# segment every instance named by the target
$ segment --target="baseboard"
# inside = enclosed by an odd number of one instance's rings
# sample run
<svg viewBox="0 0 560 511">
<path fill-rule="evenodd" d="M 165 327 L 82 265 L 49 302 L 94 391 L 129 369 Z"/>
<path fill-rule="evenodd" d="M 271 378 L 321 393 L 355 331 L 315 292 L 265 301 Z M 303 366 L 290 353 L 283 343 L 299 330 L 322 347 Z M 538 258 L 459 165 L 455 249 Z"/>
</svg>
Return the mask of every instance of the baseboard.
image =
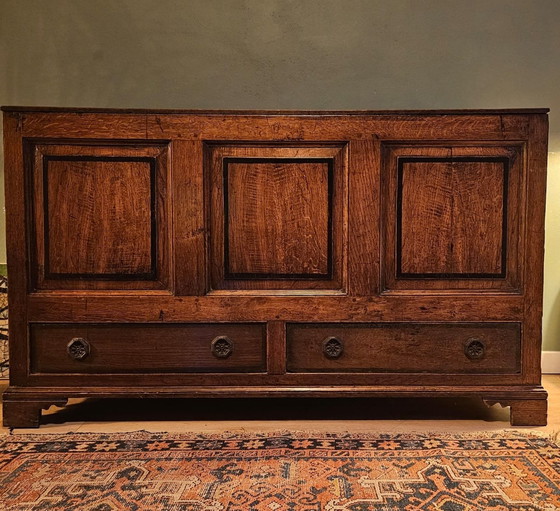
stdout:
<svg viewBox="0 0 560 511">
<path fill-rule="evenodd" d="M 543 374 L 560 374 L 560 351 L 543 351 L 541 361 Z"/>
</svg>

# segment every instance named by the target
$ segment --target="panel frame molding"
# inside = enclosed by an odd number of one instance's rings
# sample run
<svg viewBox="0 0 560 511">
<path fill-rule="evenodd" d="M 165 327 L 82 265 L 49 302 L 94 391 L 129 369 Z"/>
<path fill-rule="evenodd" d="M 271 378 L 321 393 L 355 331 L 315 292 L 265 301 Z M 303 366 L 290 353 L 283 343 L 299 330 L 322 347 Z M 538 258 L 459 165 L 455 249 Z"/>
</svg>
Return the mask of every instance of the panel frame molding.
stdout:
<svg viewBox="0 0 560 511">
<path fill-rule="evenodd" d="M 382 218 L 380 235 L 381 243 L 381 294 L 405 293 L 420 294 L 430 293 L 455 294 L 478 292 L 493 293 L 522 294 L 524 288 L 523 275 L 520 269 L 525 244 L 526 172 L 526 146 L 525 142 L 461 141 L 448 140 L 440 141 L 424 140 L 420 142 L 410 141 L 386 141 L 382 142 L 381 174 L 382 200 L 380 205 Z M 447 163 L 480 162 L 501 163 L 503 167 L 502 203 L 504 207 L 502 220 L 501 253 L 502 270 L 499 274 L 464 272 L 412 273 L 402 272 L 402 263 L 399 259 L 400 253 L 398 244 L 402 219 L 402 166 L 403 162 L 433 162 Z"/>
<path fill-rule="evenodd" d="M 277 294 L 282 295 L 308 293 L 319 295 L 346 294 L 347 272 L 348 174 L 348 143 L 314 141 L 303 143 L 266 141 L 259 144 L 242 141 L 209 141 L 204 143 L 205 161 L 205 181 L 206 223 L 209 234 L 209 242 L 207 248 L 208 274 L 207 293 L 220 295 L 261 294 Z M 233 163 L 304 163 L 323 163 L 327 165 L 327 195 L 329 200 L 327 224 L 327 273 L 243 273 L 230 271 L 228 241 L 228 220 L 229 202 L 227 197 L 229 165 Z"/>
<path fill-rule="evenodd" d="M 49 292 L 64 292 L 73 290 L 88 291 L 169 291 L 172 271 L 170 229 L 171 225 L 170 218 L 171 205 L 168 199 L 170 182 L 169 155 L 169 142 L 105 140 L 77 141 L 62 139 L 25 139 L 24 144 L 24 154 L 26 171 L 27 217 L 29 228 L 28 245 L 30 261 L 29 291 L 34 293 Z M 89 272 L 53 272 L 50 267 L 49 246 L 49 194 L 47 185 L 49 178 L 49 165 L 51 161 L 120 162 L 147 163 L 149 167 L 150 193 L 149 204 L 150 218 L 149 233 L 150 271 L 134 273 L 114 272 L 93 273 Z"/>
</svg>

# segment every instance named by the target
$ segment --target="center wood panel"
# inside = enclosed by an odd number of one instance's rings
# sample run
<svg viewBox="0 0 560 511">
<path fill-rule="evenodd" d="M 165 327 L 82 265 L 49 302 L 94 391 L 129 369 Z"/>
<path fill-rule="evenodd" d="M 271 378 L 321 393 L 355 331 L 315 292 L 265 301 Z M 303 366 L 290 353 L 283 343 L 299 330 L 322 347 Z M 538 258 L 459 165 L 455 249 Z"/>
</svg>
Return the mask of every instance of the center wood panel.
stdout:
<svg viewBox="0 0 560 511">
<path fill-rule="evenodd" d="M 214 144 L 207 147 L 207 163 L 209 175 L 208 203 L 211 236 L 210 251 L 211 291 L 276 290 L 325 290 L 323 292 L 343 292 L 345 280 L 347 198 L 346 183 L 346 147 L 334 144 L 297 146 L 270 145 L 254 146 L 239 144 Z"/>
<path fill-rule="evenodd" d="M 225 278 L 305 278 L 330 277 L 332 270 L 331 233 L 333 162 L 329 159 L 246 159 L 224 158 L 225 200 Z"/>
</svg>

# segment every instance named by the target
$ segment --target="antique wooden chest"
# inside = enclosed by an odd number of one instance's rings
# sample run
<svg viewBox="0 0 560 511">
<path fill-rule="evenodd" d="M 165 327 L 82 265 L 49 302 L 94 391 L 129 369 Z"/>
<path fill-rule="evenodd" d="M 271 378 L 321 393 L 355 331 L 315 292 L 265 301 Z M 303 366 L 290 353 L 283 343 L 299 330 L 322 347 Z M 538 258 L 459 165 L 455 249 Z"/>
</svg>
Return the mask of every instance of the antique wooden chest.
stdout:
<svg viewBox="0 0 560 511">
<path fill-rule="evenodd" d="M 284 397 L 475 396 L 510 407 L 512 425 L 545 425 L 547 395 L 541 386 L 540 364 L 544 218 L 547 146 L 547 110 L 330 112 L 107 110 L 4 107 L 4 122 L 11 358 L 11 383 L 4 396 L 4 423 L 12 427 L 38 426 L 42 409 L 74 397 Z"/>
</svg>

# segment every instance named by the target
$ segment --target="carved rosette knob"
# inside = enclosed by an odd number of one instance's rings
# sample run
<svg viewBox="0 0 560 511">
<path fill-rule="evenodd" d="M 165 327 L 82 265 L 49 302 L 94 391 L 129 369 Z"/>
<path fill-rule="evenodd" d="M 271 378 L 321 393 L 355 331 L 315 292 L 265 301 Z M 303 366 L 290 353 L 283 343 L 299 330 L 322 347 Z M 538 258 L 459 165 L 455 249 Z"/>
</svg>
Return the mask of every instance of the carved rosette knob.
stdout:
<svg viewBox="0 0 560 511">
<path fill-rule="evenodd" d="M 481 340 L 477 339 L 469 339 L 465 347 L 465 355 L 471 360 L 479 360 L 483 358 L 485 354 L 485 345 Z"/>
<path fill-rule="evenodd" d="M 86 339 L 82 338 L 74 338 L 67 344 L 67 352 L 70 357 L 75 360 L 82 360 L 86 358 L 90 353 L 90 345 Z"/>
<path fill-rule="evenodd" d="M 344 346 L 342 341 L 336 337 L 327 337 L 323 342 L 323 353 L 327 358 L 332 359 L 336 359 L 338 358 L 343 354 Z"/>
<path fill-rule="evenodd" d="M 232 341 L 228 337 L 224 336 L 218 336 L 212 340 L 211 347 L 212 354 L 217 358 L 222 358 L 220 359 L 228 358 L 233 352 L 234 345 Z"/>
</svg>

